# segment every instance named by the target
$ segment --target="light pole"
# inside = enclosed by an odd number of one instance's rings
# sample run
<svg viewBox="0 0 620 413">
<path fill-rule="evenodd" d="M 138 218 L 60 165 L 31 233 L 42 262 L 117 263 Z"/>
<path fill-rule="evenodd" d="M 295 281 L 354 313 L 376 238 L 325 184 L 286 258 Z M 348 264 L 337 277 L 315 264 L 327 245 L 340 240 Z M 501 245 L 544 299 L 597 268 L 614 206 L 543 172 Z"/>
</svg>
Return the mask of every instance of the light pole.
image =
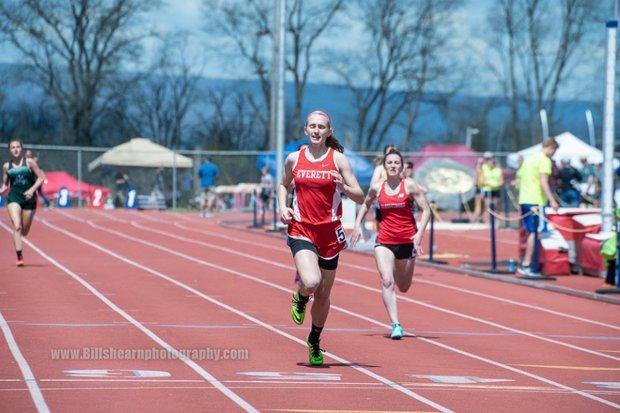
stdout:
<svg viewBox="0 0 620 413">
<path fill-rule="evenodd" d="M 285 114 L 284 105 L 285 67 L 285 31 L 286 9 L 286 0 L 274 0 L 273 31 L 273 53 L 271 78 L 272 80 L 270 100 L 271 111 L 270 124 L 270 148 L 275 151 L 276 174 L 275 179 L 275 184 L 276 191 L 274 195 L 272 229 L 274 232 L 277 228 L 277 189 L 280 185 L 283 173 L 284 151 L 284 131 L 285 125 L 284 118 Z"/>
<path fill-rule="evenodd" d="M 276 44 L 277 56 L 274 60 L 276 64 L 277 90 L 275 96 L 276 100 L 275 104 L 270 108 L 276 112 L 276 148 L 276 181 L 279 185 L 282 178 L 284 159 L 284 56 L 286 52 L 285 40 L 286 8 L 286 0 L 275 0 L 276 4 L 277 18 L 274 22 L 275 27 L 277 28 L 274 40 Z"/>
<path fill-rule="evenodd" d="M 547 139 L 549 137 L 548 122 L 547 114 L 545 109 L 541 109 L 539 113 L 540 113 L 541 124 L 542 130 L 542 136 L 543 140 Z"/>
<path fill-rule="evenodd" d="M 588 128 L 589 140 L 591 146 L 596 147 L 595 133 L 594 128 L 592 112 L 588 109 L 585 113 Z"/>
<path fill-rule="evenodd" d="M 601 230 L 606 232 L 612 230 L 613 222 L 612 205 L 613 207 L 613 158 L 614 146 L 615 124 L 614 119 L 615 113 L 614 100 L 615 102 L 616 36 L 618 22 L 615 18 L 606 22 L 607 34 L 606 63 L 603 134 L 602 140 L 603 162 L 602 178 L 601 207 L 602 221 Z"/>
<path fill-rule="evenodd" d="M 467 126 L 466 131 L 466 146 L 469 148 L 471 148 L 472 144 L 472 136 L 479 133 L 479 129 Z"/>
</svg>

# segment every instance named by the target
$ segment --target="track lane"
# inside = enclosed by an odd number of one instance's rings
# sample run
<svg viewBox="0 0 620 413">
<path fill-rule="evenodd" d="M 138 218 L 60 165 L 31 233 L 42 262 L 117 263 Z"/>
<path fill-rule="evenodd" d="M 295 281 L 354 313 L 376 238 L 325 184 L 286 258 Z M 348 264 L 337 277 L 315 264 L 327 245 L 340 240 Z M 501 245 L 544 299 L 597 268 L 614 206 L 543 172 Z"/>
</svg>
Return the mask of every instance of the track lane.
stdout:
<svg viewBox="0 0 620 413">
<path fill-rule="evenodd" d="M 9 411 L 13 409 L 25 412 L 37 411 L 25 381 L 24 376 L 10 348 L 5 334 L 0 333 L 0 386 L 0 411 Z M 11 321 L 18 316 L 18 310 L 11 305 L 8 289 L 13 285 L 24 283 L 24 273 L 14 266 L 14 252 L 9 248 L 1 248 L 0 253 L 0 312 L 7 323 L 7 327 L 11 330 L 11 335 L 14 337 Z M 12 241 L 10 237 L 0 237 L 8 242 Z"/>
<path fill-rule="evenodd" d="M 11 324 L 18 342 L 22 343 L 23 350 L 41 383 L 46 382 L 41 387 L 51 409 L 61 409 L 65 411 L 105 411 L 110 409 L 110 401 L 114 401 L 114 407 L 127 411 L 152 411 L 152 400 L 168 400 L 175 409 L 191 409 L 197 405 L 212 406 L 225 410 L 242 410 L 230 400 L 235 398 L 245 411 L 252 411 L 252 407 L 246 404 L 231 391 L 226 395 L 217 391 L 218 383 L 212 380 L 208 382 L 210 389 L 198 392 L 158 390 L 159 380 L 144 381 L 128 379 L 122 381 L 114 380 L 114 375 L 122 371 L 149 370 L 169 372 L 174 378 L 197 379 L 204 385 L 206 380 L 192 370 L 191 361 L 185 364 L 179 360 L 128 361 L 123 359 L 107 360 L 72 359 L 54 360 L 53 352 L 68 349 L 96 348 L 125 350 L 170 347 L 149 330 L 143 327 L 130 316 L 112 302 L 115 298 L 113 292 L 106 291 L 105 295 L 68 268 L 28 242 L 29 256 L 42 255 L 41 264 L 23 268 L 28 276 L 27 283 L 14 283 L 7 285 L 9 301 L 20 320 Z M 114 372 L 110 380 L 105 380 L 105 387 L 100 386 L 100 381 L 82 377 L 77 379 L 66 370 L 109 370 Z M 103 285 L 99 276 L 105 276 L 108 271 L 117 271 L 120 275 L 125 268 L 105 265 L 104 273 L 93 267 L 93 257 L 89 256 L 88 260 L 83 260 L 83 275 L 90 273 L 96 284 Z M 60 250 L 65 260 L 70 261 L 74 249 L 40 230 L 36 243 L 50 243 Z M 136 386 L 129 383 L 137 383 L 149 389 L 150 401 L 137 396 Z M 102 390 L 88 392 L 88 398 L 75 395 L 87 390 Z M 130 322 L 121 327 L 112 327 L 121 320 Z M 97 328 L 84 328 L 88 326 L 101 325 Z M 53 264 L 46 265 L 45 260 Z"/>
<path fill-rule="evenodd" d="M 257 352 L 256 361 L 251 361 L 252 368 L 260 371 L 289 370 L 301 361 L 303 366 L 304 357 L 300 359 L 298 354 L 307 355 L 303 339 L 292 336 L 287 340 L 273 338 L 278 329 L 267 324 L 264 329 L 252 330 L 232 330 L 240 336 L 233 341 L 246 343 L 253 346 L 251 352 Z M 141 274 L 131 271 L 131 285 L 136 285 L 136 278 L 140 277 L 140 285 L 146 282 L 142 279 L 156 282 L 156 286 L 141 287 L 156 297 L 162 297 L 167 303 L 173 299 L 167 295 L 171 291 L 181 295 L 187 311 L 173 312 L 177 318 L 192 312 L 195 306 L 208 307 L 214 315 L 227 322 L 234 317 L 233 309 L 222 307 L 214 311 L 213 306 L 197 300 L 192 296 L 188 296 L 186 291 L 174 288 L 157 278 L 166 274 L 153 272 Z M 359 397 L 342 397 L 349 391 L 346 386 L 339 389 L 323 386 L 322 390 L 311 391 L 310 396 L 316 391 L 316 397 L 309 397 L 299 402 L 313 409 L 326 405 L 330 400 L 338 404 L 338 408 L 363 409 L 367 402 Z M 128 265 L 130 259 L 153 261 L 156 267 L 169 266 L 168 270 L 179 271 L 179 263 L 161 255 L 151 254 L 142 248 L 135 248 L 129 243 L 120 244 L 118 240 L 101 234 L 96 234 L 97 241 L 112 249 L 122 249 L 117 254 L 129 255 L 129 251 L 133 252 L 132 257 L 123 261 Z M 379 397 L 388 387 L 370 387 L 369 392 L 378 394 L 373 400 L 377 408 L 392 410 L 404 405 L 414 409 L 429 408 L 406 394 L 416 394 L 397 384 L 392 384 L 407 393 L 401 396 L 398 392 L 392 392 L 389 398 Z M 270 407 L 285 408 L 290 407 L 290 391 L 284 388 L 275 387 L 270 390 L 271 397 L 266 400 L 264 390 L 244 389 L 240 391 L 244 398 L 261 403 L 270 403 Z M 362 363 L 352 365 L 346 360 L 338 358 L 330 367 L 337 370 L 345 382 L 368 382 L 368 378 L 360 374 L 361 370 L 367 370 Z M 201 333 L 194 331 L 165 328 L 157 331 L 172 343 L 182 342 L 186 345 L 196 339 Z M 239 379 L 239 366 L 219 364 L 217 373 L 223 376 L 226 382 Z M 183 274 L 187 282 L 186 287 L 196 284 L 196 277 L 205 273 L 203 268 L 184 267 Z M 122 285 L 111 286 L 109 276 L 105 281 L 107 288 L 115 293 L 116 300 L 122 301 Z M 139 306 L 142 312 L 155 311 L 157 306 L 150 308 L 141 302 Z M 223 339 L 230 341 L 231 330 L 225 330 L 222 335 Z M 71 230 L 85 229 L 84 224 L 76 224 Z M 295 352 L 290 351 L 293 338 L 297 343 Z M 63 242 L 77 247 L 75 240 Z M 435 409 L 449 411 L 436 404 Z M 379 378 L 374 372 L 368 371 L 371 376 Z M 256 308 L 252 308 L 248 311 L 256 314 Z M 153 313 L 151 317 L 159 317 L 162 315 Z M 208 299 L 212 304 L 218 300 Z M 165 322 L 173 321 L 163 318 Z M 93 236 L 92 231 L 87 234 Z M 215 280 L 209 278 L 210 283 Z M 237 300 L 244 301 L 242 297 Z M 228 287 L 234 289 L 234 285 Z"/>
<path fill-rule="evenodd" d="M 472 318 L 496 327 L 509 330 L 514 333 L 528 335 L 560 345 L 571 346 L 582 351 L 587 352 L 616 361 L 620 360 L 617 356 L 597 351 L 595 347 L 601 345 L 601 342 L 618 340 L 620 337 L 611 335 L 603 328 L 591 331 L 590 336 L 575 337 L 574 332 L 580 329 L 582 320 L 571 319 L 562 323 L 550 323 L 548 318 L 533 316 L 532 312 L 524 311 L 506 312 L 507 324 L 500 319 L 501 324 L 497 324 L 494 320 L 484 320 L 484 314 L 480 314 L 479 298 L 473 295 L 463 295 L 458 292 L 450 291 L 438 305 L 446 312 L 458 298 L 460 305 L 466 308 L 467 313 L 462 314 L 457 310 L 460 316 Z M 170 232 L 169 236 L 195 243 L 202 243 L 203 247 L 219 248 L 224 252 L 236 253 L 234 245 L 228 245 L 226 250 L 226 244 L 217 245 L 198 240 L 192 240 Z M 346 284 L 368 289 L 372 288 L 376 293 L 381 292 L 375 287 L 369 287 L 367 282 L 360 282 L 352 281 L 353 275 L 346 279 L 347 273 L 340 272 L 345 275 L 338 277 L 339 282 Z M 144 230 L 160 234 L 169 229 L 161 226 L 161 224 L 152 224 L 160 229 L 149 228 L 134 222 L 133 225 Z M 403 301 L 430 306 L 430 304 L 412 299 L 405 295 L 398 298 Z M 294 268 L 289 264 L 277 264 L 283 268 L 288 268 L 294 272 Z M 261 260 L 262 259 L 245 254 L 247 259 Z M 592 348 L 587 348 L 582 345 L 585 340 Z M 525 330 L 511 329 L 512 326 L 519 326 Z M 286 249 L 284 252 L 278 251 L 282 255 L 286 254 Z M 614 327 L 608 324 L 601 327 Z M 557 331 L 553 330 L 553 326 L 558 327 Z M 542 334 L 536 334 L 540 331 L 546 332 Z M 422 289 L 429 290 L 423 285 Z M 361 269 L 366 267 L 356 266 Z M 453 313 L 456 311 L 448 310 Z"/>
<path fill-rule="evenodd" d="M 596 302 L 577 297 L 568 297 L 522 286 L 514 285 L 509 286 L 489 280 L 443 272 L 432 268 L 419 266 L 413 280 L 443 289 L 457 289 L 461 292 L 494 301 L 499 301 L 557 315 L 563 318 L 580 318 L 584 321 L 614 329 L 620 331 L 620 310 L 617 305 L 603 302 Z M 105 216 L 109 219 L 140 219 L 151 222 L 169 223 L 195 234 L 200 234 L 245 244 L 252 244 L 257 248 L 288 253 L 287 248 L 282 249 L 283 239 L 251 231 L 227 228 L 225 232 L 219 229 L 216 222 L 187 216 L 187 214 L 173 213 L 155 217 L 148 213 L 127 211 L 120 211 L 115 215 L 105 212 L 93 211 L 96 215 Z M 377 276 L 373 260 L 369 255 L 344 250 L 344 255 L 350 257 L 342 266 Z M 430 279 L 420 279 L 419 274 L 427 275 Z M 178 219 L 166 219 L 166 215 L 170 215 Z"/>
<path fill-rule="evenodd" d="M 158 239 L 158 241 L 159 241 L 159 240 Z M 184 249 L 185 249 L 185 248 L 184 247 Z"/>
</svg>

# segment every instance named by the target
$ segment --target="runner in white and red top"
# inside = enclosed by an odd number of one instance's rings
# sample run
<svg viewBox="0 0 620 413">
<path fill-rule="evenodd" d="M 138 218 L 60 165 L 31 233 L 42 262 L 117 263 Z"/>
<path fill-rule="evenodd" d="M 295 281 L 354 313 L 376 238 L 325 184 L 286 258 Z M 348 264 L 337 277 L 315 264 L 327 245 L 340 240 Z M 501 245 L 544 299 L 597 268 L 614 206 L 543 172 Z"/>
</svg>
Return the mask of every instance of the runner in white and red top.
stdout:
<svg viewBox="0 0 620 413">
<path fill-rule="evenodd" d="M 328 315 L 330 303 L 329 299 L 336 272 L 339 252 L 346 247 L 346 237 L 340 221 L 342 213 L 341 198 L 343 194 L 357 203 L 363 202 L 364 195 L 343 152 L 343 148 L 333 134 L 332 125 L 329 117 L 324 111 L 314 111 L 308 115 L 304 130 L 309 139 L 309 145 L 303 147 L 286 158 L 282 180 L 278 190 L 278 200 L 281 213 L 281 221 L 288 225 L 288 244 L 291 249 L 300 280 L 298 291 L 294 294 L 291 315 L 295 324 L 302 324 L 305 316 L 305 308 L 311 295 L 315 294 L 312 309 L 312 328 L 307 340 L 309 347 L 309 362 L 313 365 L 319 365 L 323 363 L 322 351 L 319 345 L 320 335 Z M 291 187 L 295 188 L 292 208 L 287 206 L 286 201 Z"/>
<path fill-rule="evenodd" d="M 383 164 L 387 172 L 386 181 L 373 183 L 359 211 L 351 238 L 352 246 L 359 240 L 361 233 L 361 223 L 371 204 L 377 199 L 382 219 L 375 249 L 375 256 L 382 283 L 382 295 L 384 303 L 392 324 L 391 339 L 401 339 L 405 335 L 398 319 L 395 284 L 401 292 L 407 292 L 411 285 L 415 264 L 415 256 L 421 253 L 421 243 L 424 232 L 430 218 L 431 211 L 422 189 L 414 180 L 402 177 L 403 165 L 402 155 L 396 150 L 391 150 L 384 158 Z M 419 229 L 416 224 L 412 210 L 414 200 L 422 211 Z"/>
</svg>

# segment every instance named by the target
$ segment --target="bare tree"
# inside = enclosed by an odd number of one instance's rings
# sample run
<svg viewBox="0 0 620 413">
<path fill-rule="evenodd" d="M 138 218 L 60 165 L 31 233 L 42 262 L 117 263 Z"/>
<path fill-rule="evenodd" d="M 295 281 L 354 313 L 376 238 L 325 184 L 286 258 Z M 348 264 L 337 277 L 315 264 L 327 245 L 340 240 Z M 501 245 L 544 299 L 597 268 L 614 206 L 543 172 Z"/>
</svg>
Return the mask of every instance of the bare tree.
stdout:
<svg viewBox="0 0 620 413">
<path fill-rule="evenodd" d="M 256 129 L 260 123 L 256 121 L 259 116 L 248 102 L 247 95 L 240 91 L 223 90 L 208 90 L 206 98 L 208 104 L 207 111 L 199 114 L 199 120 L 193 129 L 192 140 L 200 144 L 199 146 L 211 149 L 225 150 L 230 149 L 253 149 L 262 143 L 260 137 L 262 131 Z"/>
<path fill-rule="evenodd" d="M 208 20 L 204 30 L 209 34 L 219 38 L 223 37 L 234 45 L 239 55 L 259 81 L 263 102 L 251 100 L 254 110 L 261 114 L 260 120 L 265 131 L 268 131 L 270 115 L 271 55 L 273 42 L 272 23 L 273 0 L 230 0 L 226 1 L 210 0 L 202 0 Z M 313 55 L 317 48 L 317 40 L 324 35 L 337 14 L 343 8 L 344 0 L 316 0 L 311 2 L 302 0 L 291 0 L 287 2 L 286 19 L 286 30 L 289 43 L 286 56 L 286 68 L 293 78 L 295 94 L 293 105 L 293 129 L 288 136 L 298 137 L 302 131 L 302 105 L 306 86 L 313 67 Z M 265 146 L 267 141 L 267 136 L 265 136 Z"/>
<path fill-rule="evenodd" d="M 489 150 L 501 150 L 501 147 L 494 147 L 490 145 L 492 140 L 489 134 L 492 129 L 489 123 L 489 115 L 499 105 L 499 99 L 495 97 L 450 96 L 450 98 L 444 99 L 440 104 L 435 104 L 434 108 L 438 109 L 442 117 L 447 130 L 445 141 L 455 143 L 463 143 L 465 136 L 467 127 L 474 127 L 480 131 L 472 137 L 472 148 L 482 151 Z"/>
<path fill-rule="evenodd" d="M 491 31 L 491 36 L 487 42 L 499 57 L 498 65 L 490 61 L 486 64 L 499 82 L 503 97 L 508 101 L 510 111 L 509 134 L 512 142 L 517 146 L 520 134 L 519 127 L 520 123 L 519 116 L 519 102 L 521 97 L 517 82 L 517 47 L 519 43 L 521 17 L 517 15 L 516 4 L 511 0 L 498 0 L 496 6 L 500 12 L 489 12 L 489 20 Z"/>
<path fill-rule="evenodd" d="M 123 59 L 137 60 L 140 42 L 146 35 L 139 17 L 159 3 L 151 0 L 3 0 L 0 4 L 0 19 L 4 22 L 0 27 L 4 36 L 21 54 L 33 71 L 32 81 L 39 85 L 54 101 L 60 114 L 69 142 L 87 146 L 93 142 L 93 125 L 114 96 L 108 93 L 110 84 L 115 81 Z"/>
<path fill-rule="evenodd" d="M 314 47 L 316 42 L 332 23 L 336 15 L 343 7 L 344 0 L 334 0 L 318 2 L 314 1 L 310 2 L 301 0 L 293 0 L 288 13 L 287 24 L 287 32 L 291 39 L 291 46 L 287 55 L 287 69 L 291 74 L 294 80 L 295 94 L 293 114 L 293 126 L 292 135 L 295 139 L 301 136 L 303 132 L 302 107 L 304 93 L 312 67 Z"/>
<path fill-rule="evenodd" d="M 459 2 L 454 0 L 357 0 L 351 7 L 351 15 L 358 17 L 354 11 L 358 11 L 368 37 L 366 50 L 353 53 L 346 58 L 342 58 L 335 66 L 336 73 L 340 76 L 352 94 L 356 110 L 355 131 L 358 137 L 358 149 L 377 150 L 388 136 L 392 135 L 397 127 L 404 129 L 403 147 L 408 147 L 424 96 L 430 85 L 444 79 L 447 72 L 445 65 L 440 58 L 446 35 L 441 28 L 449 13 L 455 9 Z"/>
<path fill-rule="evenodd" d="M 197 66 L 189 57 L 186 48 L 188 35 L 184 33 L 177 33 L 163 39 L 157 55 L 152 66 L 137 82 L 130 99 L 130 111 L 128 115 L 128 120 L 141 135 L 146 136 L 167 147 L 177 147 L 181 144 L 184 132 L 187 128 L 187 116 L 200 96 L 198 81 L 198 75 L 192 73 L 192 68 Z"/>
<path fill-rule="evenodd" d="M 545 109 L 552 124 L 559 91 L 570 81 L 569 75 L 578 67 L 584 63 L 579 54 L 592 32 L 592 26 L 600 12 L 600 6 L 588 0 L 515 0 L 499 0 L 489 13 L 491 35 L 487 40 L 499 59 L 489 65 L 502 86 L 504 96 L 509 103 L 511 116 L 510 135 L 513 141 L 518 144 L 520 134 L 530 126 L 532 141 L 539 140 L 537 124 L 538 111 Z M 520 120 L 520 104 L 526 108 L 526 123 Z"/>
<path fill-rule="evenodd" d="M 58 128 L 58 117 L 56 111 L 46 102 L 42 100 L 37 102 L 27 101 L 21 101 L 0 106 L 0 141 L 6 142 L 10 139 L 17 137 L 27 139 L 27 143 L 49 143 L 59 133 Z"/>
</svg>

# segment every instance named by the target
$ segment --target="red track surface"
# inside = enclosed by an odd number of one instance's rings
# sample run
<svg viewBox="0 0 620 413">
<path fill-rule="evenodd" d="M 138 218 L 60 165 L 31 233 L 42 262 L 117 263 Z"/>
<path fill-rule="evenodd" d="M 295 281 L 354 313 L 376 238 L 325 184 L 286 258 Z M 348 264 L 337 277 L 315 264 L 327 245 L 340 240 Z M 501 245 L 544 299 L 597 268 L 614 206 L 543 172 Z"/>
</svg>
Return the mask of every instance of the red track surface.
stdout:
<svg viewBox="0 0 620 413">
<path fill-rule="evenodd" d="M 240 230 L 221 228 L 214 219 L 204 220 L 194 215 L 116 211 L 69 210 L 40 213 L 25 249 L 27 267 L 16 270 L 6 218 L 2 217 L 5 248 L 0 249 L 0 314 L 7 320 L 0 343 L 0 411 L 113 411 L 235 411 L 256 409 L 262 411 L 477 411 L 514 412 L 551 410 L 565 412 L 613 411 L 620 408 L 620 306 L 545 291 L 446 273 L 423 267 L 417 268 L 412 289 L 398 301 L 402 325 L 415 335 L 396 342 L 387 339 L 388 321 L 381 299 L 373 258 L 344 252 L 332 296 L 332 308 L 321 346 L 327 349 L 325 367 L 309 368 L 304 340 L 309 328 L 291 325 L 289 310 L 293 271 L 291 255 L 281 240 Z M 240 360 L 156 360 L 52 359 L 52 351 L 67 348 L 161 349 L 163 345 L 179 350 L 203 350 L 248 349 L 249 358 Z M 135 377 L 134 370 L 168 372 L 164 377 Z M 69 370 L 101 370 L 93 377 L 80 377 Z M 25 381 L 23 371 L 25 362 L 36 380 Z M 20 367 L 14 357 L 17 348 L 25 358 Z M 10 346 L 5 334 L 9 329 L 16 343 Z M 43 398 L 35 399 L 39 388 Z"/>
</svg>

